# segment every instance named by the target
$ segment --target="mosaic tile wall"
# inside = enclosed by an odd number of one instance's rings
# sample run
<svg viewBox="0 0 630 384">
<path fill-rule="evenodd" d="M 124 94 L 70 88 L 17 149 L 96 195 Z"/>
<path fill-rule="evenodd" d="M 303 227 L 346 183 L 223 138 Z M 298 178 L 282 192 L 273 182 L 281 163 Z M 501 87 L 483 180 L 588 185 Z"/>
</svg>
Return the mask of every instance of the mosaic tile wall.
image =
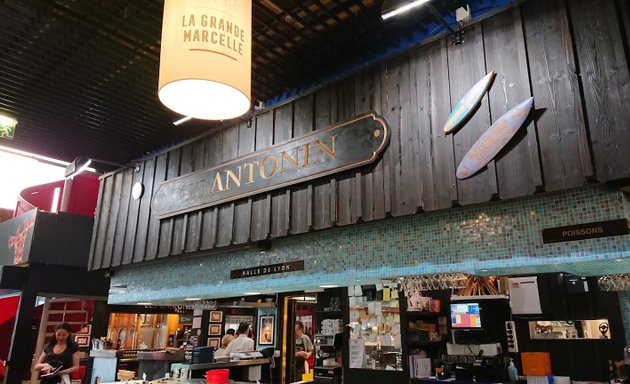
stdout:
<svg viewBox="0 0 630 384">
<path fill-rule="evenodd" d="M 359 281 L 366 284 L 378 279 L 405 275 L 452 272 L 487 274 L 541 273 L 562 271 L 583 275 L 630 272 L 630 235 L 543 245 L 540 233 L 545 228 L 620 218 L 624 217 L 624 209 L 620 192 L 601 186 L 590 186 L 567 191 L 530 196 L 525 198 L 385 220 L 273 240 L 271 250 L 260 254 L 256 248 L 238 249 L 216 254 L 187 257 L 117 270 L 112 279 L 112 285 L 123 284 L 129 286 L 125 293 L 109 295 L 110 303 L 131 303 L 140 301 L 177 300 L 190 296 L 215 297 L 241 296 L 246 291 L 277 292 L 316 288 L 323 284 L 352 285 Z M 278 263 L 293 260 L 305 260 L 305 270 L 288 274 L 230 280 L 230 270 Z"/>
</svg>

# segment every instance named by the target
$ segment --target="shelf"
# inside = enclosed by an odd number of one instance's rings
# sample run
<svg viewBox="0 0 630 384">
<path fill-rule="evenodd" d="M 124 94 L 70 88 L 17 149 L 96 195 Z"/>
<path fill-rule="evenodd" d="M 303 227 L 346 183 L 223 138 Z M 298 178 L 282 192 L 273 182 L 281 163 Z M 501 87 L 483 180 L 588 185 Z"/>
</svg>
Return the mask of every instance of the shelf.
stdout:
<svg viewBox="0 0 630 384">
<path fill-rule="evenodd" d="M 314 312 L 323 314 L 338 315 L 342 315 L 343 313 L 344 312 L 340 310 L 330 311 L 321 311 L 319 310 Z"/>
<path fill-rule="evenodd" d="M 470 301 L 479 300 L 485 300 L 500 299 L 505 300 L 509 299 L 509 297 L 505 295 L 487 295 L 465 296 L 461 296 L 453 295 L 455 296 L 451 296 L 451 301 L 467 301 L 472 300 Z"/>
<path fill-rule="evenodd" d="M 421 316 L 432 317 L 441 315 L 441 313 L 440 312 L 420 311 L 406 311 L 406 314 L 412 316 Z"/>
<path fill-rule="evenodd" d="M 410 342 L 406 343 L 410 346 L 414 347 L 420 347 L 427 346 L 425 347 L 432 346 L 436 346 L 444 344 L 445 346 L 445 342 L 443 341 L 431 341 L 427 342 Z"/>
</svg>

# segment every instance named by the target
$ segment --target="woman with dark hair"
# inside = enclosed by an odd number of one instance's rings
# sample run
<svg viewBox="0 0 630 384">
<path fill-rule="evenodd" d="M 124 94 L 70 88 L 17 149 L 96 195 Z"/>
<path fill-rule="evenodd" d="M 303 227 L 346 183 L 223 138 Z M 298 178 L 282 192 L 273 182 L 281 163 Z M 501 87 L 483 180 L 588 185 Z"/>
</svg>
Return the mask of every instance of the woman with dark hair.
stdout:
<svg viewBox="0 0 630 384">
<path fill-rule="evenodd" d="M 294 381 L 301 381 L 303 374 L 307 373 L 308 362 L 307 361 L 313 352 L 313 345 L 309 337 L 303 333 L 304 327 L 303 323 L 300 321 L 295 321 L 295 342 Z"/>
<path fill-rule="evenodd" d="M 78 345 L 70 339 L 71 333 L 71 328 L 70 324 L 64 322 L 59 324 L 55 328 L 55 333 L 39 358 L 35 368 L 41 372 L 41 384 L 55 384 L 61 382 L 62 375 L 69 374 L 78 370 L 80 358 L 78 350 Z"/>
</svg>

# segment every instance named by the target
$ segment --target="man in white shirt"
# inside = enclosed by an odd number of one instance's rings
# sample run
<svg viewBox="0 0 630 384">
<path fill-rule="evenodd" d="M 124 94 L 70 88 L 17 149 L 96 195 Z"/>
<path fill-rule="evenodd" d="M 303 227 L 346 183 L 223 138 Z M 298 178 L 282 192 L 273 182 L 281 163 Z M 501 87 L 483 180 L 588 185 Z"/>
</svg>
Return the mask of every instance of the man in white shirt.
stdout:
<svg viewBox="0 0 630 384">
<path fill-rule="evenodd" d="M 250 327 L 248 323 L 240 323 L 238 328 L 238 332 L 239 336 L 228 344 L 224 353 L 229 356 L 231 352 L 232 353 L 254 351 L 254 340 L 248 337 L 250 332 Z"/>
</svg>

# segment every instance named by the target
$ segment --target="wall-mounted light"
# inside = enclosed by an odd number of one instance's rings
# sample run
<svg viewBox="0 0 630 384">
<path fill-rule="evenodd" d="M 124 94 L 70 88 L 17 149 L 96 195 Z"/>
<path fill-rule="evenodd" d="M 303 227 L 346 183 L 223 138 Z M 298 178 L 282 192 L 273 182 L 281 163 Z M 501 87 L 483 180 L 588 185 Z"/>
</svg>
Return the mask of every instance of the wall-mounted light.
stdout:
<svg viewBox="0 0 630 384">
<path fill-rule="evenodd" d="M 108 161 L 85 157 L 86 156 L 79 156 L 74 159 L 71 163 L 66 166 L 65 173 L 64 175 L 65 179 L 70 179 L 81 173 L 85 171 L 94 172 L 98 171 L 94 168 L 90 167 L 93 163 L 97 163 L 104 164 L 121 168 L 133 168 L 135 172 L 139 172 L 141 168 L 139 164 L 137 164 L 130 166 Z"/>
<path fill-rule="evenodd" d="M 165 0 L 162 33 L 158 94 L 159 99 L 166 107 L 180 114 L 198 119 L 213 120 L 220 120 L 238 117 L 244 114 L 251 108 L 251 64 L 252 0 Z"/>
<path fill-rule="evenodd" d="M 431 0 L 414 0 L 410 1 L 398 0 L 385 0 L 382 7 L 382 19 L 385 20 L 409 11 Z"/>
</svg>

